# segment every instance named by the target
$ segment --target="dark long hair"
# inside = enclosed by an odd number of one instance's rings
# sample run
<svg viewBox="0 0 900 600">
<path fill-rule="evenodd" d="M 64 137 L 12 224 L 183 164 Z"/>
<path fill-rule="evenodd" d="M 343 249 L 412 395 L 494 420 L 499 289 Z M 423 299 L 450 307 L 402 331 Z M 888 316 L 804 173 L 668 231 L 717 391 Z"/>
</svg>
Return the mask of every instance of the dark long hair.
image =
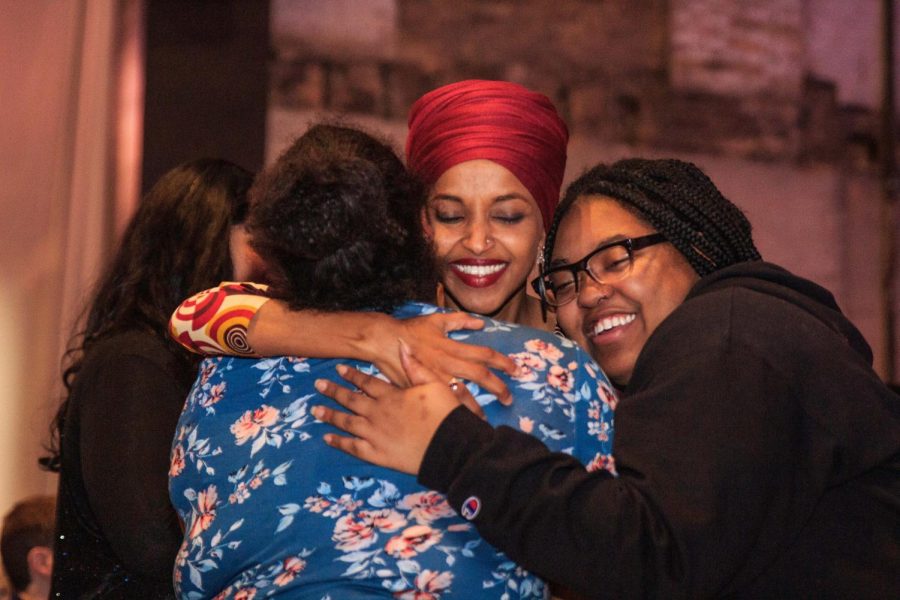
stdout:
<svg viewBox="0 0 900 600">
<path fill-rule="evenodd" d="M 431 249 L 422 232 L 420 217 L 425 198 L 424 187 L 408 172 L 390 146 L 357 129 L 335 125 L 316 125 L 295 141 L 270 169 L 262 174 L 251 191 L 252 210 L 248 223 L 252 245 L 266 263 L 272 295 L 286 301 L 294 309 L 345 310 L 373 309 L 387 311 L 408 300 L 434 300 L 437 274 Z"/>
<path fill-rule="evenodd" d="M 63 381 L 69 397 L 85 355 L 94 344 L 108 336 L 127 329 L 143 329 L 168 341 L 167 326 L 170 315 L 182 300 L 231 277 L 232 265 L 229 249 L 230 227 L 244 221 L 248 211 L 247 194 L 253 179 L 252 173 L 230 162 L 216 159 L 201 159 L 179 165 L 163 175 L 146 195 L 123 235 L 119 248 L 98 284 L 88 308 L 84 329 L 73 337 L 64 359 Z M 49 457 L 40 460 L 45 468 L 56 471 L 59 467 L 59 439 L 69 398 L 61 404 L 53 423 Z"/>
</svg>

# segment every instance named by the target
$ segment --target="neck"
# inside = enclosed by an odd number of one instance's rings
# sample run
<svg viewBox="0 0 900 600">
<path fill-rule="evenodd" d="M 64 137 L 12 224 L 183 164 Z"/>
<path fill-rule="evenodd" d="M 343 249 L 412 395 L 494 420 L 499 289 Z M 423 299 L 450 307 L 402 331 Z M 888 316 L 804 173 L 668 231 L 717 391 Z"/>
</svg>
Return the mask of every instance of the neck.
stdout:
<svg viewBox="0 0 900 600">
<path fill-rule="evenodd" d="M 526 326 L 547 331 L 553 331 L 556 324 L 554 314 L 548 312 L 546 322 L 543 320 L 541 312 L 540 301 L 526 294 L 521 294 L 520 298 L 513 317 L 509 318 L 502 317 L 502 320 L 508 320 L 524 326 Z"/>
<path fill-rule="evenodd" d="M 515 294 L 499 309 L 495 312 L 486 316 L 495 319 L 547 331 L 553 331 L 556 324 L 555 317 L 552 313 L 548 313 L 546 322 L 543 322 L 539 300 L 527 295 L 524 288 Z M 465 307 L 460 306 L 451 295 L 445 294 L 443 286 L 439 286 L 437 297 L 437 304 L 442 307 L 457 310 L 466 311 Z"/>
<path fill-rule="evenodd" d="M 18 596 L 19 600 L 46 600 L 49 598 L 50 590 L 50 582 L 41 580 L 32 580 L 31 582 L 25 590 L 18 592 Z"/>
</svg>

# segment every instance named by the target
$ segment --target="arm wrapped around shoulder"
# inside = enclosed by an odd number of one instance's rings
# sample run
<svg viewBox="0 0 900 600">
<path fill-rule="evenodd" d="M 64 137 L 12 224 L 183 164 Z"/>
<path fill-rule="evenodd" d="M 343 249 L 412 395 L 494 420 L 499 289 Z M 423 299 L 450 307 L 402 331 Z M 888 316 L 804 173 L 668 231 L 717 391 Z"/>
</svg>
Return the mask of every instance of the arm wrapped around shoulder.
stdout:
<svg viewBox="0 0 900 600">
<path fill-rule="evenodd" d="M 172 314 L 169 321 L 169 336 L 190 352 L 207 355 L 227 354 L 249 356 L 255 354 L 248 341 L 248 330 L 251 321 L 262 305 L 268 302 L 267 286 L 259 284 L 226 282 L 216 287 L 198 293 L 183 301 Z"/>
</svg>

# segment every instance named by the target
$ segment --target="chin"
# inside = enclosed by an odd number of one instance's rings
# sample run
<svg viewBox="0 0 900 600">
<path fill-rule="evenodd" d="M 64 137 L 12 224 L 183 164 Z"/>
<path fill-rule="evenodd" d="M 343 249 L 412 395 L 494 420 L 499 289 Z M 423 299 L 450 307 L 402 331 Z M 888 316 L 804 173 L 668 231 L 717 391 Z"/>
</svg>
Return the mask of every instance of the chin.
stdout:
<svg viewBox="0 0 900 600">
<path fill-rule="evenodd" d="M 492 293 L 490 298 L 485 295 L 468 294 L 464 295 L 455 294 L 452 290 L 449 290 L 451 299 L 456 303 L 458 307 L 464 311 L 486 316 L 491 316 L 503 310 L 506 304 L 503 300 L 497 300 Z"/>
<path fill-rule="evenodd" d="M 504 305 L 495 303 L 475 301 L 467 301 L 461 298 L 458 304 L 464 311 L 490 317 L 495 315 L 503 310 Z"/>
<path fill-rule="evenodd" d="M 626 387 L 630 381 L 632 373 L 633 365 L 610 364 L 610 360 L 604 361 L 595 356 L 595 360 L 607 376 L 617 387 L 622 388 Z"/>
</svg>

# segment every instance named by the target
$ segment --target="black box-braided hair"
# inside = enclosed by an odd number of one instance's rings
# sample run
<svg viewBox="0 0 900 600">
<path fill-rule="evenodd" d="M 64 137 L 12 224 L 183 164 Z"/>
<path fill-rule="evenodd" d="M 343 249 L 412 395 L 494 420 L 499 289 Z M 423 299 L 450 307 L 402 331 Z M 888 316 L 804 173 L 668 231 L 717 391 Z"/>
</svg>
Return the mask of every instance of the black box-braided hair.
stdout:
<svg viewBox="0 0 900 600">
<path fill-rule="evenodd" d="M 543 264 L 550 263 L 560 223 L 574 202 L 580 197 L 597 195 L 611 198 L 662 234 L 684 255 L 691 266 L 701 277 L 735 263 L 762 259 L 752 239 L 751 226 L 743 212 L 723 195 L 706 174 L 693 164 L 675 159 L 634 159 L 621 160 L 611 165 L 600 164 L 590 169 L 569 185 L 561 202 L 556 210 L 544 249 Z"/>
</svg>

